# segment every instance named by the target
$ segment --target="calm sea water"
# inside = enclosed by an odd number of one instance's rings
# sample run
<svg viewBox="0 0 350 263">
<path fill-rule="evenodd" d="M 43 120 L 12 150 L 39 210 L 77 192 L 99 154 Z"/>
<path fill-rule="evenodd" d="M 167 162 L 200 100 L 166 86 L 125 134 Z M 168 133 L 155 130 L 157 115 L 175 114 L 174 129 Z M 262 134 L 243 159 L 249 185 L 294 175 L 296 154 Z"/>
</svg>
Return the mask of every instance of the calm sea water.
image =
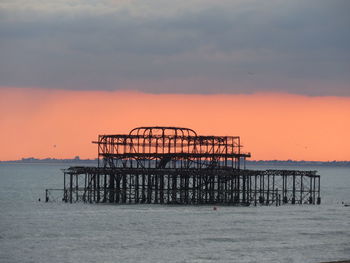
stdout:
<svg viewBox="0 0 350 263">
<path fill-rule="evenodd" d="M 121 262 L 320 262 L 324 261 L 350 259 L 350 207 L 343 207 L 341 201 L 350 201 L 350 168 L 300 167 L 294 169 L 318 170 L 321 175 L 322 206 L 301 205 L 274 207 L 219 207 L 215 212 L 211 206 L 112 205 L 66 204 L 61 202 L 51 203 L 38 202 L 38 198 L 44 199 L 44 188 L 62 188 L 63 180 L 61 170 L 69 165 L 31 164 L 0 164 L 0 262 Z M 249 166 L 253 169 L 263 169 L 272 167 Z"/>
</svg>

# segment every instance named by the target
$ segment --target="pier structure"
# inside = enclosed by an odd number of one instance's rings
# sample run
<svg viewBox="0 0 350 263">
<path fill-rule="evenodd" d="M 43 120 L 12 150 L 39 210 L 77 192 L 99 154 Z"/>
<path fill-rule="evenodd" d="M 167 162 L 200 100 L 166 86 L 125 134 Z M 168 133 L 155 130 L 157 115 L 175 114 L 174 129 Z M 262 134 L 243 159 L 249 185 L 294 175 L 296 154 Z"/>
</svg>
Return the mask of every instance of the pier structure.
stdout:
<svg viewBox="0 0 350 263">
<path fill-rule="evenodd" d="M 241 165 L 250 154 L 242 153 L 241 150 L 240 137 L 236 136 L 198 136 L 194 130 L 186 128 L 170 127 L 140 127 L 133 129 L 128 135 L 100 135 L 97 142 L 93 142 L 98 144 L 98 153 L 99 167 L 121 168 L 130 169 L 138 168 L 147 169 L 179 169 L 184 170 L 193 169 L 202 170 L 228 168 L 240 169 Z"/>
<path fill-rule="evenodd" d="M 240 205 L 320 204 L 320 176 L 314 171 L 278 170 L 250 170 L 245 168 L 245 160 L 250 157 L 250 153 L 243 153 L 239 136 L 201 136 L 191 129 L 174 127 L 141 127 L 131 130 L 130 134 L 116 135 L 100 135 L 95 143 L 98 147 L 98 167 L 73 167 L 63 170 L 64 178 L 63 201 L 71 203 L 75 202 L 133 204 L 145 203 L 150 204 L 190 204 L 194 205 L 207 204 Z M 53 190 L 46 189 L 46 201 L 50 200 Z"/>
</svg>

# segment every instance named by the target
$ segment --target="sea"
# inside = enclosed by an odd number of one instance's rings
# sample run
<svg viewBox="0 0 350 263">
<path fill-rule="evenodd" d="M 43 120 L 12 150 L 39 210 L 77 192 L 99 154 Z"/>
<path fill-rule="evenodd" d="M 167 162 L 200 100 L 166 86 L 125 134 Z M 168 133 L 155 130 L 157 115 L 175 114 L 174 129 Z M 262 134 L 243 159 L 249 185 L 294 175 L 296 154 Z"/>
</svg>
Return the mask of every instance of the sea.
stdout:
<svg viewBox="0 0 350 263">
<path fill-rule="evenodd" d="M 315 205 L 251 206 L 247 207 L 227 206 L 218 206 L 215 211 L 212 206 L 127 205 L 89 204 L 80 203 L 68 204 L 61 201 L 44 203 L 45 188 L 63 188 L 63 178 L 61 170 L 73 164 L 13 163 L 0 163 L 0 263 L 31 262 L 35 263 L 90 262 L 249 262 L 298 262 L 302 263 L 323 262 L 335 260 L 350 260 L 350 207 L 344 206 L 343 202 L 350 202 L 350 167 L 301 166 L 275 167 L 267 167 L 259 165 L 249 165 L 249 169 L 265 169 L 269 168 L 286 169 L 317 170 L 321 177 L 321 189 L 322 205 Z"/>
</svg>

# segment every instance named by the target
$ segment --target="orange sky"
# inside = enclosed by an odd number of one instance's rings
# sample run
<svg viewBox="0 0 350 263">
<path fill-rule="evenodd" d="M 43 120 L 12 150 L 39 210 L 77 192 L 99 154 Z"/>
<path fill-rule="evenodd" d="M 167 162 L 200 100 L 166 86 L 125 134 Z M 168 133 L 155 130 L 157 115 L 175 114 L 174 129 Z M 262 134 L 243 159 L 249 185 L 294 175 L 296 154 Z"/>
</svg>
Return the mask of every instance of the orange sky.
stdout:
<svg viewBox="0 0 350 263">
<path fill-rule="evenodd" d="M 0 88 L 0 160 L 12 160 L 24 157 L 44 158 L 48 157 L 63 158 L 73 158 L 76 154 L 83 158 L 96 158 L 97 148 L 90 142 L 96 139 L 98 134 L 111 133 L 126 133 L 134 127 L 152 125 L 182 126 L 192 128 L 202 135 L 239 135 L 246 151 L 252 153 L 252 159 L 305 160 L 327 161 L 332 160 L 350 160 L 350 97 L 308 97 L 299 95 L 277 94 L 229 95 L 181 95 L 165 94 L 159 95 L 130 92 L 69 91 L 57 90 L 9 88 Z"/>
</svg>

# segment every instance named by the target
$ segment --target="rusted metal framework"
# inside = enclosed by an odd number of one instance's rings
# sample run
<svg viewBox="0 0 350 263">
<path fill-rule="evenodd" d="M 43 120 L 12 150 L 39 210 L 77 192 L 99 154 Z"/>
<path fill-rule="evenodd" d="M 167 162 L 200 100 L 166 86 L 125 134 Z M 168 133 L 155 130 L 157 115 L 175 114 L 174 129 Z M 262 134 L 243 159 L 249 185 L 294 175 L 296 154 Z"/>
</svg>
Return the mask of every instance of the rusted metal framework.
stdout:
<svg viewBox="0 0 350 263">
<path fill-rule="evenodd" d="M 134 129 L 127 135 L 100 135 L 97 142 L 98 146 L 99 167 L 126 168 L 132 169 L 137 168 L 150 169 L 154 168 L 159 169 L 212 169 L 229 168 L 240 169 L 241 162 L 251 155 L 241 152 L 240 136 L 198 136 L 193 129 L 173 127 L 140 127 Z"/>
<path fill-rule="evenodd" d="M 260 205 L 303 204 L 320 204 L 320 176 L 314 171 L 276 170 L 245 170 L 245 161 L 251 154 L 241 152 L 240 138 L 236 136 L 198 136 L 195 131 L 187 128 L 167 127 L 141 127 L 133 129 L 128 135 L 100 135 L 95 143 L 98 145 L 98 167 L 71 167 L 64 170 L 64 179 L 63 200 L 70 203 L 81 201 L 85 202 L 131 204 L 143 203 L 166 204 L 193 204 Z M 51 200 L 54 190 L 47 189 L 46 194 L 46 201 Z"/>
</svg>

